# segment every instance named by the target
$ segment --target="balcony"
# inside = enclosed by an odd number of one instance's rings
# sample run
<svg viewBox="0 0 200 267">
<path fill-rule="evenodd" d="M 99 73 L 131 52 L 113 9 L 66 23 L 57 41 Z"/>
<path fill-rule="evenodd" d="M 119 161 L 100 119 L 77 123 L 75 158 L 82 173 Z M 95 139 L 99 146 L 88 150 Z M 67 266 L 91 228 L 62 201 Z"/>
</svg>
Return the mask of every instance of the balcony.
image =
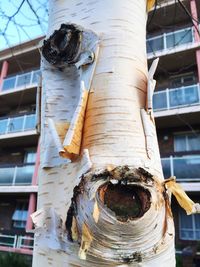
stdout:
<svg viewBox="0 0 200 267">
<path fill-rule="evenodd" d="M 32 178 L 34 170 L 34 164 L 28 164 L 26 165 L 19 165 L 15 166 L 11 165 L 5 166 L 0 166 L 0 186 L 14 186 L 31 185 L 32 181 Z"/>
<path fill-rule="evenodd" d="M 166 124 L 169 127 L 174 127 L 183 126 L 188 123 L 191 124 L 199 124 L 200 108 L 200 87 L 199 83 L 194 85 L 186 86 L 178 88 L 172 89 L 167 89 L 162 91 L 158 91 L 154 93 L 153 100 L 154 113 L 156 121 L 157 128 L 166 128 Z"/>
<path fill-rule="evenodd" d="M 24 115 L 16 117 L 12 117 L 3 119 L 0 119 L 0 135 L 4 135 L 6 134 L 19 132 L 23 132 L 31 130 L 34 130 L 36 126 L 36 115 L 34 114 L 30 114 L 28 115 Z"/>
<path fill-rule="evenodd" d="M 153 58 L 153 57 L 172 52 L 175 48 L 180 48 L 181 51 L 186 48 L 186 45 L 190 44 L 191 46 L 195 44 L 194 40 L 194 36 L 193 27 L 189 27 L 184 29 L 183 29 L 172 32 L 166 33 L 153 37 L 147 38 L 147 50 L 148 56 L 149 58 Z"/>
<path fill-rule="evenodd" d="M 36 87 L 38 83 L 38 77 L 40 74 L 40 70 L 37 70 L 33 71 L 18 75 L 12 77 L 6 78 L 3 81 L 2 88 L 2 92 L 10 90 L 20 90 L 28 88 Z"/>
<path fill-rule="evenodd" d="M 200 156 L 198 155 L 191 155 L 193 156 L 174 157 L 170 156 L 169 158 L 162 158 L 162 162 L 163 170 L 165 178 L 169 178 L 171 176 L 176 176 L 177 181 L 184 182 L 200 182 Z M 195 189 L 198 190 L 198 189 L 199 188 Z"/>
<path fill-rule="evenodd" d="M 194 85 L 181 87 L 180 88 L 170 89 L 167 88 L 166 90 L 160 91 L 155 92 L 153 98 L 153 103 L 154 111 L 167 110 L 183 107 L 194 105 L 199 105 L 200 103 L 200 87 L 199 83 Z"/>
<path fill-rule="evenodd" d="M 27 250 L 27 254 L 32 254 L 33 246 L 34 242 L 34 238 L 30 236 L 26 236 L 10 235 L 6 235 L 0 234 L 0 250 L 8 251 L 12 251 L 15 252 L 16 250 L 20 250 L 22 254 L 23 253 L 26 253 Z M 14 250 L 9 250 L 9 248 L 13 249 Z M 29 251 L 31 252 L 28 252 Z"/>
</svg>

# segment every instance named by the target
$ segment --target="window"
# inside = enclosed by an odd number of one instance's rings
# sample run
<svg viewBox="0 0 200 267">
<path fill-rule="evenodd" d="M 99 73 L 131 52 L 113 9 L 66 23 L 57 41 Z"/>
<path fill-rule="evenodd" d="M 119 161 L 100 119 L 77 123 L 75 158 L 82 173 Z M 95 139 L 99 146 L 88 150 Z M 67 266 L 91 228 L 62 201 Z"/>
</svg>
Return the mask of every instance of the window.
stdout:
<svg viewBox="0 0 200 267">
<path fill-rule="evenodd" d="M 24 163 L 35 163 L 36 159 L 36 149 L 34 148 L 30 148 L 29 150 L 28 148 L 25 154 Z"/>
<path fill-rule="evenodd" d="M 181 105 L 190 105 L 199 103 L 198 86 L 196 85 L 190 85 L 192 86 L 187 86 L 182 88 L 174 89 L 170 90 L 169 93 L 169 98 L 170 106 L 173 107 L 177 107 Z"/>
<path fill-rule="evenodd" d="M 180 236 L 180 239 L 187 240 L 200 240 L 200 214 L 194 214 L 189 216 L 182 210 L 180 210 L 179 215 Z"/>
<path fill-rule="evenodd" d="M 15 87 L 16 77 L 9 77 L 11 78 L 7 78 L 3 80 L 2 90 L 6 90 L 13 89 Z"/>
<path fill-rule="evenodd" d="M 147 53 L 153 53 L 155 51 L 159 51 L 164 49 L 164 45 L 163 38 L 161 35 L 161 37 L 157 37 L 149 38 L 147 40 Z"/>
<path fill-rule="evenodd" d="M 23 118 L 24 120 L 23 116 L 19 116 L 21 117 L 16 117 L 10 118 L 10 120 L 8 126 L 8 132 L 15 132 L 22 131 L 23 127 Z"/>
<path fill-rule="evenodd" d="M 31 73 L 24 73 L 26 74 L 19 75 L 17 81 L 17 86 L 25 86 L 30 84 L 31 77 Z"/>
<path fill-rule="evenodd" d="M 188 151 L 196 151 L 200 150 L 200 133 L 185 133 L 187 134 L 175 135 L 174 138 L 174 148 L 175 152 Z"/>
<path fill-rule="evenodd" d="M 12 217 L 13 225 L 13 227 L 18 228 L 24 228 L 26 227 L 26 223 L 28 214 L 28 203 L 26 202 L 18 202 L 15 210 Z"/>
<path fill-rule="evenodd" d="M 184 75 L 179 76 L 175 76 L 170 78 L 171 80 L 171 84 L 173 88 L 176 88 L 184 86 L 191 85 L 195 83 L 195 77 L 193 73 L 189 73 Z"/>
<path fill-rule="evenodd" d="M 167 48 L 176 47 L 176 46 L 192 42 L 192 32 L 190 28 L 188 29 L 184 29 L 173 32 L 168 33 L 166 36 L 166 40 Z"/>
</svg>

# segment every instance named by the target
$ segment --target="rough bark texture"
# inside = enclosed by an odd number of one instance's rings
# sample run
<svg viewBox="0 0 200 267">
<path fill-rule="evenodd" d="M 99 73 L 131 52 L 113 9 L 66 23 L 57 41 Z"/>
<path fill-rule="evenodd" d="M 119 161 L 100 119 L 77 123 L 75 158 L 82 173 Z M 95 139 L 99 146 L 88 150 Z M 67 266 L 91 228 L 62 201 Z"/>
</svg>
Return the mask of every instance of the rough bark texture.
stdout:
<svg viewBox="0 0 200 267">
<path fill-rule="evenodd" d="M 63 29 L 60 24 L 75 25 L 82 33 L 82 46 L 73 50 L 77 57 L 69 53 L 70 62 L 62 61 L 66 47 L 70 48 L 71 32 L 60 36 L 49 44 L 53 46 L 59 42 L 59 52 L 57 46 L 53 51 L 59 55 L 59 60 L 55 60 L 54 55 L 44 54 L 42 65 L 43 74 L 42 99 L 42 119 L 41 166 L 39 182 L 38 209 L 42 209 L 35 214 L 33 219 L 37 227 L 33 263 L 33 267 L 56 266 L 92 266 L 154 266 L 171 267 L 175 266 L 174 242 L 174 230 L 168 195 L 163 182 L 163 177 L 153 115 L 147 106 L 147 88 L 148 78 L 146 48 L 146 35 L 147 3 L 143 0 L 92 0 L 50 0 L 50 17 L 48 39 L 56 30 Z M 85 90 L 88 92 L 87 100 L 79 94 Z"/>
</svg>

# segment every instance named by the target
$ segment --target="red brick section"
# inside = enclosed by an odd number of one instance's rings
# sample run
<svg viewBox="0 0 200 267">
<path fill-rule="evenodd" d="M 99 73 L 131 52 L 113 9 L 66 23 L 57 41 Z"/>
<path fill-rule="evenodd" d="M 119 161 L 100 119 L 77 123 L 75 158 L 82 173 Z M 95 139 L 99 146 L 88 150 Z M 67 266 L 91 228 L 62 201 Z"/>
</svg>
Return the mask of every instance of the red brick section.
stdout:
<svg viewBox="0 0 200 267">
<path fill-rule="evenodd" d="M 10 252 L 22 254 L 31 255 L 33 254 L 32 250 L 28 249 L 23 249 L 8 247 L 0 246 L 0 251 Z"/>
<path fill-rule="evenodd" d="M 8 68 L 8 62 L 6 61 L 4 61 L 2 67 L 0 77 L 0 93 L 2 89 L 3 79 L 7 76 Z"/>
<path fill-rule="evenodd" d="M 33 227 L 33 226 L 32 220 L 30 216 L 34 211 L 35 213 L 36 207 L 36 202 L 37 198 L 36 193 L 31 193 L 30 195 L 29 202 L 28 213 L 28 217 L 26 225 L 26 231 L 30 231 Z M 32 185 L 37 185 L 38 172 L 40 163 L 40 141 L 38 141 L 38 146 L 36 156 L 36 162 L 34 171 L 32 179 Z"/>
<path fill-rule="evenodd" d="M 198 73 L 198 81 L 200 84 L 200 50 L 197 50 L 196 53 L 196 58 Z"/>
<path fill-rule="evenodd" d="M 199 31 L 196 30 L 199 29 L 198 20 L 197 5 L 195 0 L 190 0 L 190 5 L 192 17 L 194 18 L 193 22 L 195 26 L 194 29 L 194 34 L 195 32 L 194 38 L 195 36 L 195 42 L 200 42 L 200 36 Z M 198 80 L 200 83 L 200 49 L 199 49 L 197 50 L 196 51 L 196 58 L 198 73 Z"/>
</svg>

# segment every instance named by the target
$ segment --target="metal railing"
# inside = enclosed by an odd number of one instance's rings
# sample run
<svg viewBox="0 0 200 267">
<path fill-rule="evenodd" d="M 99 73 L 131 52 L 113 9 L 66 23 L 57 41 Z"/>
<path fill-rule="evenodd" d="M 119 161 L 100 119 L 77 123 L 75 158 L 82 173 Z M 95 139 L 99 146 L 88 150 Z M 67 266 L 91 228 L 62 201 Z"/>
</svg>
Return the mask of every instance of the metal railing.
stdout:
<svg viewBox="0 0 200 267">
<path fill-rule="evenodd" d="M 25 236 L 18 236 L 17 242 L 17 246 L 18 248 L 27 249 L 31 249 L 32 251 L 34 244 L 34 239 L 33 237 Z"/>
<path fill-rule="evenodd" d="M 25 165 L 11 166 L 1 167 L 0 165 L 0 186 L 5 186 L 9 185 L 14 186 L 27 185 L 31 185 L 32 181 L 32 177 L 34 172 L 34 164 L 29 164 Z"/>
<path fill-rule="evenodd" d="M 0 246 L 10 247 L 14 248 L 23 249 L 28 249 L 32 250 L 33 249 L 34 239 L 33 237 L 27 236 L 9 235 L 0 234 Z"/>
<path fill-rule="evenodd" d="M 153 37 L 147 38 L 147 42 L 146 40 L 147 46 L 147 53 L 153 53 L 157 51 L 162 51 L 166 50 L 167 51 L 172 48 L 186 44 L 192 43 L 194 42 L 194 38 L 193 27 L 190 27 L 172 32 L 166 33 Z"/>
<path fill-rule="evenodd" d="M 200 104 L 200 85 L 198 84 L 194 84 L 196 85 L 185 86 L 178 88 L 168 89 L 168 88 L 162 91 L 158 91 L 154 93 L 153 99 L 153 103 L 154 111 L 161 110 L 166 110 L 187 106 Z"/>
<path fill-rule="evenodd" d="M 192 181 L 200 181 L 200 155 L 194 155 L 190 156 L 176 157 L 171 156 L 168 158 L 162 158 L 162 165 L 165 178 L 169 178 L 171 176 L 176 176 L 177 181 L 183 181 L 187 182 Z"/>
<path fill-rule="evenodd" d="M 15 117 L 11 117 L 3 119 L 0 119 L 0 135 L 17 132 L 21 132 L 35 129 L 36 123 L 36 115 L 34 114 L 30 114 L 28 115 L 24 115 Z"/>
<path fill-rule="evenodd" d="M 28 72 L 23 74 L 17 75 L 10 77 L 4 79 L 3 82 L 2 87 L 2 91 L 11 90 L 17 89 L 28 88 L 35 86 L 37 86 L 38 81 L 38 77 L 40 74 L 40 70 L 33 70 L 35 71 Z"/>
</svg>

